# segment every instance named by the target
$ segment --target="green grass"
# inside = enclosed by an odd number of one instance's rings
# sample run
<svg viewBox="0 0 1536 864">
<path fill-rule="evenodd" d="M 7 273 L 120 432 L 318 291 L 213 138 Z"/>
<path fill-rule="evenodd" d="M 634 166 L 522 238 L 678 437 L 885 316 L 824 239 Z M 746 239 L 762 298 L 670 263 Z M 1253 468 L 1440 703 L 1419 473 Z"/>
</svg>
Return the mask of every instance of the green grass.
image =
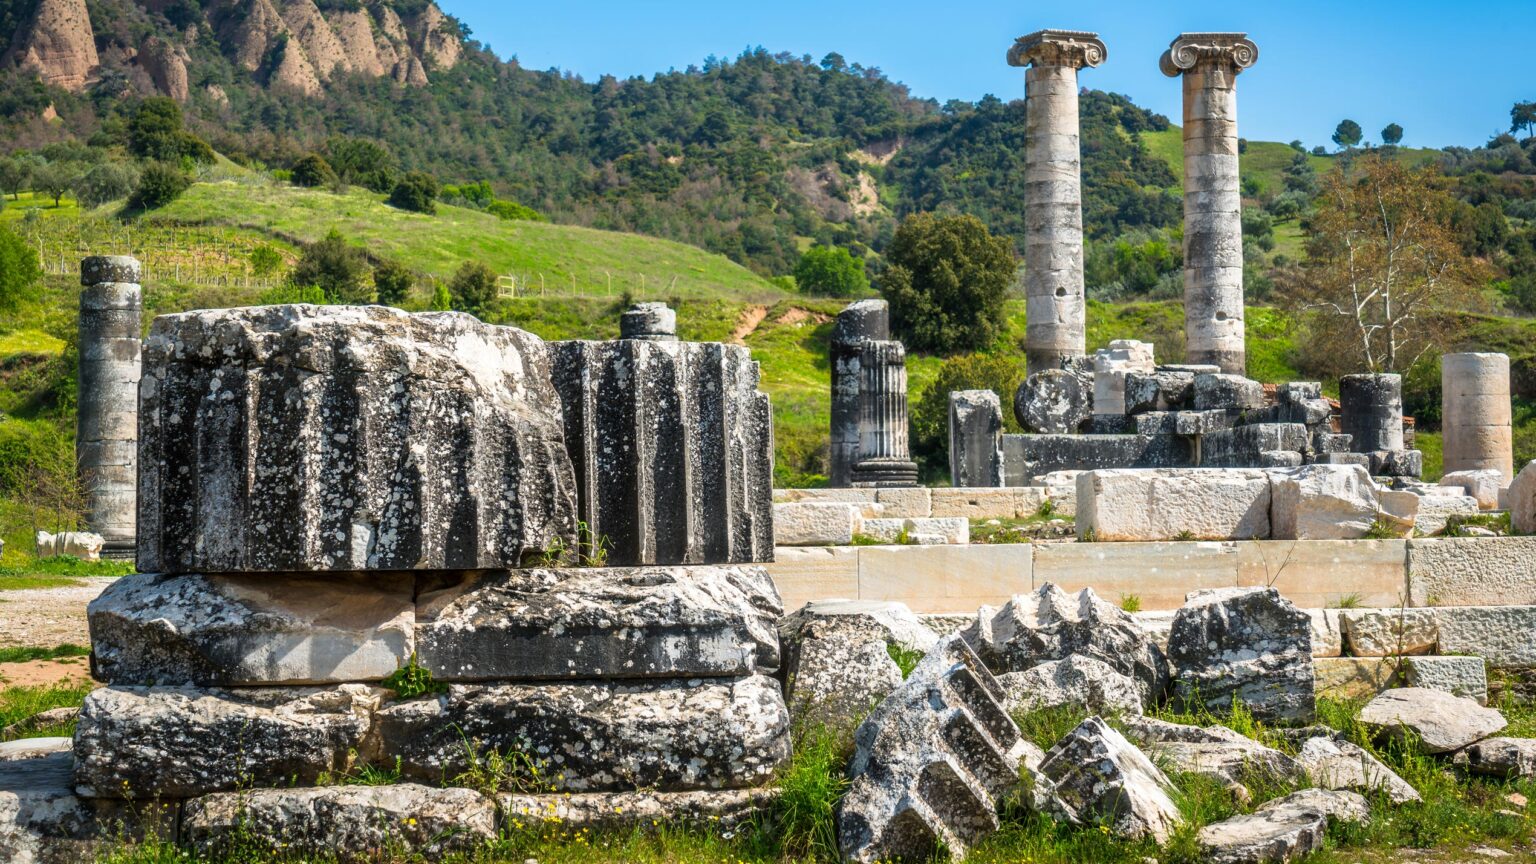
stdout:
<svg viewBox="0 0 1536 864">
<path fill-rule="evenodd" d="M 28 329 L 0 333 L 0 361 L 19 355 L 58 355 L 65 349 L 66 343 L 61 339 L 36 329 Z"/>
<path fill-rule="evenodd" d="M 135 569 L 132 561 L 109 560 L 89 562 L 65 556 L 43 559 L 30 559 L 23 557 L 22 553 L 16 553 L 17 559 L 26 563 L 0 568 L 0 592 L 60 587 L 78 584 L 79 578 L 104 577 L 119 577 L 131 574 Z M 11 560 L 12 554 L 8 549 L 7 560 Z"/>
<path fill-rule="evenodd" d="M 4 208 L 0 210 L 0 222 L 6 222 L 24 220 L 28 210 L 38 211 L 43 218 L 55 218 L 72 216 L 78 214 L 79 208 L 72 196 L 67 195 L 62 198 L 59 204 L 55 206 L 53 199 L 42 193 L 36 192 L 21 192 L 14 201 L 10 195 L 5 195 Z"/>
<path fill-rule="evenodd" d="M 0 729 L 45 711 L 65 707 L 78 707 L 96 685 L 90 682 L 72 683 L 45 686 L 0 688 Z M 74 722 L 30 730 L 19 737 L 25 738 L 65 736 L 73 734 Z"/>
<path fill-rule="evenodd" d="M 1296 152 L 1288 143 L 1256 141 L 1250 140 L 1240 158 L 1240 174 L 1245 179 L 1256 179 L 1267 194 L 1278 194 L 1284 191 L 1283 178 L 1284 171 L 1291 163 Z M 1164 130 L 1140 132 L 1139 136 L 1151 154 L 1167 163 L 1182 186 L 1183 179 L 1183 156 L 1182 129 L 1176 125 Z M 1396 159 L 1413 164 L 1438 157 L 1440 151 L 1399 146 L 1396 150 Z M 1337 161 L 1335 155 L 1319 156 L 1311 154 L 1309 146 L 1307 159 L 1316 172 L 1321 175 L 1332 169 Z"/>
<path fill-rule="evenodd" d="M 91 653 L 88 648 L 72 644 L 64 644 L 48 648 L 31 646 L 15 647 L 0 647 L 0 663 L 10 663 L 69 658 L 87 657 Z"/>
</svg>

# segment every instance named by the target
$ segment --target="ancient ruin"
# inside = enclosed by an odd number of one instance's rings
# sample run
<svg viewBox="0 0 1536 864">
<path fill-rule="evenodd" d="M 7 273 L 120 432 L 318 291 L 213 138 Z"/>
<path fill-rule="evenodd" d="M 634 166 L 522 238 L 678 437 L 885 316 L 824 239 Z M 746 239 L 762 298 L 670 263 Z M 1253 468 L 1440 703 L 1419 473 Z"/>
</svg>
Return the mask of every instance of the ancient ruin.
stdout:
<svg viewBox="0 0 1536 864">
<path fill-rule="evenodd" d="M 910 460 L 908 440 L 907 382 L 903 344 L 890 338 L 889 308 L 885 300 L 864 300 L 852 304 L 838 315 L 831 348 L 832 386 L 830 480 L 832 486 L 895 487 L 917 485 L 917 465 Z"/>
<path fill-rule="evenodd" d="M 1443 455 L 1444 469 L 1447 473 L 1468 470 L 1498 470 L 1507 484 L 1513 477 L 1515 469 L 1512 451 L 1512 441 L 1509 357 L 1494 353 L 1451 353 L 1441 357 L 1442 413 L 1444 430 Z"/>
<path fill-rule="evenodd" d="M 108 557 L 133 557 L 136 532 L 137 450 L 141 364 L 141 297 L 139 261 L 125 257 L 93 257 L 82 260 L 79 324 L 79 404 L 76 439 L 77 460 L 85 496 L 86 526 L 105 540 L 103 551 Z"/>
</svg>

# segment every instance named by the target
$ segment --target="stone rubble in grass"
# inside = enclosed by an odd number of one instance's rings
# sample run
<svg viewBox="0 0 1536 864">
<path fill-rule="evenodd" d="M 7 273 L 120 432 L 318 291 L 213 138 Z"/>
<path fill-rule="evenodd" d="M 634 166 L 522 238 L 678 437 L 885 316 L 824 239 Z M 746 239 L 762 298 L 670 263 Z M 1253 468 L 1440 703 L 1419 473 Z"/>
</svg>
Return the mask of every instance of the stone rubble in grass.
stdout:
<svg viewBox="0 0 1536 864">
<path fill-rule="evenodd" d="M 1457 752 L 1453 758 L 1453 763 L 1471 773 L 1507 779 L 1521 779 L 1536 778 L 1536 738 L 1490 737 L 1474 743 Z"/>
<path fill-rule="evenodd" d="M 903 681 L 901 668 L 891 654 L 893 648 L 919 658 L 940 638 L 903 604 L 895 603 L 832 600 L 809 604 L 782 620 L 778 636 L 783 649 L 786 698 L 791 716 L 798 722 L 809 721 L 850 730 Z"/>
<path fill-rule="evenodd" d="M 1465 491 L 1466 495 L 1475 499 L 1480 510 L 1494 510 L 1499 508 L 1499 497 L 1506 484 L 1504 473 L 1497 469 L 1471 469 L 1445 473 L 1438 482 L 1442 486 L 1457 487 Z"/>
<path fill-rule="evenodd" d="M 38 558 L 46 558 L 58 556 L 74 557 L 86 561 L 99 561 L 106 542 L 103 536 L 90 532 L 71 532 L 51 533 L 41 530 L 36 533 L 35 542 L 35 553 Z"/>
<path fill-rule="evenodd" d="M 1144 708 L 1135 681 L 1102 661 L 1083 655 L 1074 654 L 1062 660 L 1045 662 L 1024 672 L 1009 672 L 997 676 L 998 683 L 1008 695 L 1006 705 L 1011 713 L 1026 712 L 1049 708 L 1070 707 L 1097 713 L 1140 715 Z"/>
<path fill-rule="evenodd" d="M 1020 784 L 1021 769 L 1030 773 L 1040 758 L 1039 750 L 1023 740 L 1001 704 L 1002 694 L 997 684 L 962 638 L 950 635 L 935 645 L 897 690 L 887 697 L 856 729 L 854 753 L 846 772 L 850 782 L 836 813 L 839 848 L 846 861 L 863 862 L 929 858 L 941 845 L 953 856 L 963 858 L 969 847 L 998 829 L 997 801 Z"/>
<path fill-rule="evenodd" d="M 1270 801 L 1256 809 L 1252 814 L 1242 814 L 1201 829 L 1196 838 L 1206 854 L 1202 860 L 1215 864 L 1278 864 L 1298 859 L 1323 848 L 1327 821 L 1363 823 L 1370 819 L 1369 803 L 1358 793 L 1312 789 L 1306 789 Z"/>
<path fill-rule="evenodd" d="M 564 794 L 506 793 L 497 796 L 497 804 L 505 823 L 519 829 L 553 828 L 567 834 L 578 834 L 583 831 L 639 831 L 650 832 L 686 827 L 716 832 L 733 828 L 769 812 L 777 799 L 776 789 L 756 789 L 659 792 L 645 790 L 625 792 Z"/>
<path fill-rule="evenodd" d="M 1176 614 L 1169 640 L 1168 656 L 1175 671 L 1175 695 L 1190 710 L 1226 711 L 1238 699 L 1261 721 L 1297 724 L 1311 722 L 1315 707 L 1310 618 L 1272 588 L 1227 588 L 1192 592 Z"/>
<path fill-rule="evenodd" d="M 1249 798 L 1248 785 L 1256 779 L 1268 783 L 1294 783 L 1304 779 L 1305 772 L 1292 757 L 1220 725 L 1204 727 L 1171 723 L 1148 717 L 1125 718 L 1126 734 L 1150 756 L 1180 772 L 1205 775 L 1222 783 L 1244 800 Z"/>
<path fill-rule="evenodd" d="M 1071 595 L 1050 582 L 1028 594 L 1016 595 L 1000 609 L 982 606 L 975 621 L 961 633 L 989 669 L 997 673 L 1022 672 L 1048 661 L 1062 660 L 1077 653 L 1103 662 L 1135 681 L 1144 705 L 1157 703 L 1168 688 L 1168 661 L 1159 647 L 1129 613 L 1100 599 L 1090 588 Z"/>
<path fill-rule="evenodd" d="M 1421 800 L 1419 793 L 1409 784 L 1368 752 L 1352 743 L 1337 737 L 1309 737 L 1299 749 L 1296 759 L 1303 767 L 1312 781 L 1321 788 L 1332 790 L 1345 790 L 1368 794 L 1379 792 L 1398 804 Z"/>
<path fill-rule="evenodd" d="M 34 745 L 34 753 L 12 759 L 0 756 L 0 860 L 10 864 L 69 864 L 98 860 L 100 854 L 117 849 L 123 840 L 134 842 L 149 832 L 162 837 L 174 837 L 179 809 L 176 802 L 106 800 L 83 797 L 74 788 L 74 759 L 67 749 Z"/>
<path fill-rule="evenodd" d="M 1046 752 L 1038 773 L 1050 782 L 1049 795 L 1052 808 L 1074 825 L 1105 823 L 1116 836 L 1131 840 L 1149 838 L 1165 844 L 1183 817 L 1172 798 L 1174 786 L 1151 760 L 1098 716 L 1089 717 Z"/>
<path fill-rule="evenodd" d="M 1388 690 L 1379 694 L 1361 709 L 1358 720 L 1382 739 L 1408 739 L 1419 752 L 1434 754 L 1453 752 L 1497 733 L 1508 724 L 1498 710 L 1479 705 L 1475 700 L 1428 688 L 1405 687 Z"/>
</svg>

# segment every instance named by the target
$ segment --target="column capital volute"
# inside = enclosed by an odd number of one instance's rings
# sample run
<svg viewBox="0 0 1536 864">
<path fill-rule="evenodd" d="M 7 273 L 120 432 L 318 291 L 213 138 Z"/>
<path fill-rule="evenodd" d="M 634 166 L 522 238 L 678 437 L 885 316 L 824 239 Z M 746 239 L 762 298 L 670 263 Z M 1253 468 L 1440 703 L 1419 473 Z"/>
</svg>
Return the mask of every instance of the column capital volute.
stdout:
<svg viewBox="0 0 1536 864">
<path fill-rule="evenodd" d="M 1176 77 L 1198 66 L 1220 64 L 1230 66 L 1234 72 L 1239 72 L 1253 65 L 1258 56 L 1258 47 L 1243 33 L 1183 33 L 1172 41 L 1168 50 L 1161 56 L 1159 65 L 1162 72 L 1169 77 Z"/>
<path fill-rule="evenodd" d="M 1007 56 L 1008 63 L 1013 66 L 1066 66 L 1077 69 L 1100 66 L 1107 57 L 1107 48 L 1097 34 L 1091 32 L 1047 29 L 1038 31 L 1018 38 L 1010 49 Z"/>
</svg>

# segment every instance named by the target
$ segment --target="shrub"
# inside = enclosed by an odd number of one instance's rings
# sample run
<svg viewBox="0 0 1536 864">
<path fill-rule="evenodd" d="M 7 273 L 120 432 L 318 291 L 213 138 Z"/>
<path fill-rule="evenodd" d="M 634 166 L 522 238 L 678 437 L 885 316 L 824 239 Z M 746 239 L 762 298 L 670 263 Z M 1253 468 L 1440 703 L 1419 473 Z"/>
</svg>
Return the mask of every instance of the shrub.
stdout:
<svg viewBox="0 0 1536 864">
<path fill-rule="evenodd" d="M 291 182 L 297 186 L 310 188 L 335 185 L 338 181 L 338 177 L 328 162 L 321 156 L 312 153 L 305 156 L 293 165 L 291 176 Z"/>
<path fill-rule="evenodd" d="M 368 139 L 342 136 L 334 136 L 326 142 L 325 150 L 331 164 L 342 182 L 359 185 L 378 193 L 390 192 L 397 180 L 393 157 L 387 148 L 377 142 Z"/>
<path fill-rule="evenodd" d="M 93 208 L 112 201 L 126 198 L 133 190 L 138 178 L 135 172 L 128 166 L 111 163 L 102 163 L 95 166 L 77 180 L 74 187 L 75 197 L 81 206 Z"/>
<path fill-rule="evenodd" d="M 257 299 L 257 305 L 280 305 L 301 303 L 316 305 L 323 305 L 329 302 L 323 289 L 314 285 L 299 286 L 288 284 L 274 287 L 263 292 Z"/>
<path fill-rule="evenodd" d="M 844 247 L 814 246 L 803 253 L 793 272 L 795 283 L 799 290 L 807 294 L 835 297 L 852 297 L 864 293 L 869 287 L 864 260 L 853 256 Z"/>
<path fill-rule="evenodd" d="M 345 303 L 370 303 L 373 298 L 373 291 L 364 281 L 368 269 L 362 250 L 350 245 L 336 229 L 332 229 L 323 239 L 307 246 L 289 277 L 289 283 L 297 287 L 314 286 L 320 288 L 330 302 Z"/>
<path fill-rule="evenodd" d="M 536 221 L 543 222 L 548 221 L 545 216 L 530 208 L 513 201 L 498 199 L 485 206 L 486 211 L 504 220 L 513 221 Z"/>
<path fill-rule="evenodd" d="M 269 244 L 262 244 L 252 250 L 249 257 L 253 272 L 260 277 L 268 276 L 277 271 L 283 265 L 283 257 L 277 248 Z"/>
<path fill-rule="evenodd" d="M 487 311 L 497 298 L 498 293 L 497 274 L 486 265 L 477 261 L 464 263 L 456 272 L 452 279 L 449 287 L 453 302 L 453 308 L 481 316 Z"/>
<path fill-rule="evenodd" d="M 146 166 L 128 202 L 128 208 L 136 210 L 151 210 L 164 206 L 177 198 L 190 187 L 191 181 L 178 165 L 164 162 L 154 162 Z"/>
<path fill-rule="evenodd" d="M 43 275 L 37 251 L 33 249 L 17 234 L 0 223 L 0 309 L 15 311 L 23 302 L 34 301 L 40 296 L 41 280 Z"/>
<path fill-rule="evenodd" d="M 398 306 L 407 299 L 415 281 L 414 275 L 408 267 L 393 259 L 385 259 L 376 266 L 373 273 L 377 302 L 388 305 Z"/>
<path fill-rule="evenodd" d="M 947 474 L 948 432 L 948 396 L 951 391 L 978 389 L 987 389 L 998 393 L 1006 423 L 1012 431 L 1018 431 L 1011 410 L 1014 393 L 1024 378 L 1026 369 L 1021 359 L 1014 356 L 963 355 L 946 360 L 932 381 L 921 393 L 912 405 L 910 424 L 912 433 L 911 450 L 914 458 L 924 463 L 933 474 Z"/>
<path fill-rule="evenodd" d="M 992 236 L 976 216 L 944 216 L 922 213 L 907 217 L 897 229 L 885 253 L 888 264 L 879 289 L 889 302 L 893 324 L 910 349 L 948 353 L 981 348 L 990 344 L 1002 328 L 1004 302 L 1015 277 L 1015 261 L 1009 242 Z"/>
<path fill-rule="evenodd" d="M 439 189 L 436 179 L 424 172 L 414 171 L 408 173 L 397 183 L 388 200 L 389 204 L 397 208 L 431 215 L 436 213 L 436 200 Z"/>
</svg>

